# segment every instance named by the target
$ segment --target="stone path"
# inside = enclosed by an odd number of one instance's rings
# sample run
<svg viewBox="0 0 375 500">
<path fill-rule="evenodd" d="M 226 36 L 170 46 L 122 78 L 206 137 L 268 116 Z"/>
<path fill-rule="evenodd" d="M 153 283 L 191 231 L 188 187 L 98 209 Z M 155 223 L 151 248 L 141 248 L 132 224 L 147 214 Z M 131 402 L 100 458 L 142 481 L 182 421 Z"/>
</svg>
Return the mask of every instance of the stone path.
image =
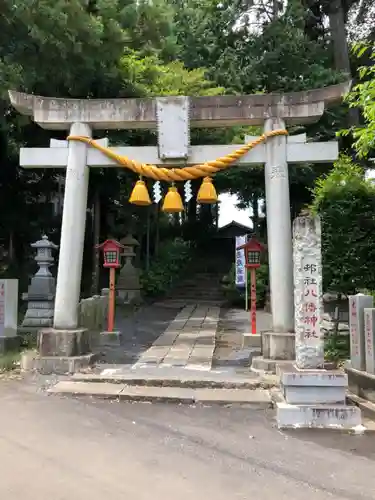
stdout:
<svg viewBox="0 0 375 500">
<path fill-rule="evenodd" d="M 109 346 L 101 347 L 102 357 L 100 363 L 121 364 L 130 366 L 136 362 L 139 358 L 165 330 L 181 308 L 177 309 L 170 309 L 153 305 L 145 305 L 135 312 L 131 310 L 125 310 L 118 307 L 116 313 L 116 329 L 122 332 L 121 346 Z"/>
<path fill-rule="evenodd" d="M 216 340 L 216 346 L 213 359 L 213 368 L 232 366 L 233 367 L 240 366 L 250 368 L 252 357 L 260 354 L 261 345 L 259 339 L 259 346 L 248 347 L 244 345 L 244 335 L 251 335 L 250 330 L 250 312 L 242 309 L 222 309 L 220 313 L 220 320 L 217 331 Z M 257 329 L 258 333 L 265 331 L 270 330 L 272 326 L 272 318 L 271 314 L 261 310 L 257 310 Z"/>
<path fill-rule="evenodd" d="M 212 365 L 212 360 L 215 347 L 215 340 L 217 327 L 219 319 L 220 308 L 213 306 L 190 305 L 183 308 L 160 336 L 156 339 L 151 347 L 139 357 L 138 361 L 133 365 L 133 369 L 137 369 L 145 367 L 158 367 L 162 368 L 175 367 L 197 370 L 210 370 Z"/>
</svg>

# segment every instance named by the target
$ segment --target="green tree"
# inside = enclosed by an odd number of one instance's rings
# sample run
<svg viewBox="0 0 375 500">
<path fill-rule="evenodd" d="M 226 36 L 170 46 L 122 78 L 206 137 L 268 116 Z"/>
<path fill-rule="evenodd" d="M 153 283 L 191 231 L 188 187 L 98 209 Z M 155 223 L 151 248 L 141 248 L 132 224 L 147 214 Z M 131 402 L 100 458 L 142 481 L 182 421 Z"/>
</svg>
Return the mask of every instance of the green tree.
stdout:
<svg viewBox="0 0 375 500">
<path fill-rule="evenodd" d="M 325 177 L 319 179 L 316 183 L 313 194 L 312 212 L 320 215 L 322 222 L 322 238 L 323 272 L 324 289 L 345 294 L 355 293 L 364 288 L 374 289 L 375 285 L 375 234 L 375 188 L 372 182 L 364 179 L 362 168 L 354 163 L 348 156 L 342 156 L 335 164 L 331 172 Z"/>
<path fill-rule="evenodd" d="M 369 56 L 370 64 L 359 67 L 359 75 L 360 79 L 359 83 L 355 84 L 346 97 L 346 101 L 350 107 L 355 108 L 360 110 L 363 118 L 363 124 L 341 132 L 342 135 L 353 134 L 354 141 L 353 145 L 360 158 L 366 158 L 369 154 L 375 150 L 375 44 L 369 45 L 362 43 L 357 43 L 353 49 L 359 59 L 365 55 Z"/>
</svg>

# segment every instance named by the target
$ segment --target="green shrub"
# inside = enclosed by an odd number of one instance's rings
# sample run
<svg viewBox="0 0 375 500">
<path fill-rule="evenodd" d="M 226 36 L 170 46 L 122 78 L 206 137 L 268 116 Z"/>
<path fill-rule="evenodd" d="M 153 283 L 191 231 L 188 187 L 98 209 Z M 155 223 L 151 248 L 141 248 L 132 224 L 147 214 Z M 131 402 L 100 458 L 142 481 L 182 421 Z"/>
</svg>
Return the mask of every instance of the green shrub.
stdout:
<svg viewBox="0 0 375 500">
<path fill-rule="evenodd" d="M 325 290 L 347 294 L 357 293 L 360 288 L 375 289 L 375 185 L 364 178 L 363 169 L 346 156 L 341 156 L 330 173 L 325 177 L 318 180 L 314 189 L 314 199 L 311 207 L 312 212 L 320 215 L 322 223 L 322 239 L 323 281 Z"/>
<path fill-rule="evenodd" d="M 324 344 L 325 360 L 337 363 L 341 361 L 347 360 L 350 356 L 350 339 L 349 335 L 331 335 L 324 339 Z"/>
<path fill-rule="evenodd" d="M 156 297 L 165 294 L 171 287 L 175 280 L 179 278 L 191 259 L 192 253 L 190 243 L 179 238 L 163 242 L 160 246 L 158 256 L 152 260 L 148 271 L 142 271 L 141 276 L 141 283 L 143 294 L 147 297 Z"/>
<path fill-rule="evenodd" d="M 233 306 L 243 307 L 245 303 L 245 288 L 240 289 L 236 287 L 235 280 L 235 264 L 233 264 L 229 273 L 223 280 L 225 282 L 222 287 L 225 295 L 225 297 L 229 304 Z M 256 271 L 257 302 L 257 307 L 264 307 L 268 288 L 269 273 L 268 264 L 262 264 Z M 250 283 L 250 275 L 248 272 L 248 296 L 250 301 L 250 292 L 251 288 Z"/>
</svg>

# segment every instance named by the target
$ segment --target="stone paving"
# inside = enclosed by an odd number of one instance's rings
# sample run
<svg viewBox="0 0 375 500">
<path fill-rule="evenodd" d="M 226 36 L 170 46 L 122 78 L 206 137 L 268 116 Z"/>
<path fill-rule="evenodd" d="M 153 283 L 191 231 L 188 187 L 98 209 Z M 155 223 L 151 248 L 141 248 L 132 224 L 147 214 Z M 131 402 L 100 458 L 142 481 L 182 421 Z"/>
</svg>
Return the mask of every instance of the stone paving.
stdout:
<svg viewBox="0 0 375 500">
<path fill-rule="evenodd" d="M 220 307 L 197 305 L 188 305 L 183 308 L 160 336 L 156 339 L 151 347 L 139 357 L 138 361 L 133 365 L 133 369 L 137 369 L 145 367 L 171 368 L 175 367 L 196 370 L 210 371 L 212 364 L 212 360 L 215 347 L 215 340 L 220 311 Z"/>
<path fill-rule="evenodd" d="M 154 305 L 145 305 L 136 311 L 128 310 L 118 307 L 116 313 L 116 323 L 115 328 L 122 333 L 121 346 L 109 346 L 101 347 L 102 356 L 99 363 L 121 364 L 130 366 L 136 362 L 139 358 L 165 330 L 182 307 L 176 309 L 161 307 Z"/>
</svg>

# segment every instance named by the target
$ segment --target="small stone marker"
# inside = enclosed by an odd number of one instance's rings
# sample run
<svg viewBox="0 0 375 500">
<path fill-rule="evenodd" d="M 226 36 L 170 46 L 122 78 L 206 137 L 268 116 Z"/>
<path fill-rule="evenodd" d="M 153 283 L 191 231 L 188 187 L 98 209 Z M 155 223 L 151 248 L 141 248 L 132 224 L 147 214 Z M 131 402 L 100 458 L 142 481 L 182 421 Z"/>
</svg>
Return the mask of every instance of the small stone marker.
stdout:
<svg viewBox="0 0 375 500">
<path fill-rule="evenodd" d="M 295 322 L 296 344 L 296 366 L 301 369 L 310 369 L 322 367 L 324 363 L 324 340 L 321 325 L 323 314 L 322 287 L 321 242 L 321 226 L 319 217 L 303 216 L 295 219 L 293 226 L 293 245 L 294 279 Z"/>
<path fill-rule="evenodd" d="M 349 315 L 350 337 L 350 343 L 351 365 L 353 369 L 365 371 L 366 369 L 366 349 L 364 325 L 364 308 L 373 308 L 373 297 L 368 295 L 358 294 L 353 296 L 349 296 Z"/>
<path fill-rule="evenodd" d="M 375 308 L 364 308 L 364 319 L 365 341 L 365 350 L 366 370 L 368 373 L 375 374 L 375 351 L 374 347 L 375 341 Z"/>
<path fill-rule="evenodd" d="M 17 334 L 18 304 L 18 279 L 1 279 L 0 282 L 0 352 L 18 349 L 19 345 L 19 338 Z"/>
</svg>

